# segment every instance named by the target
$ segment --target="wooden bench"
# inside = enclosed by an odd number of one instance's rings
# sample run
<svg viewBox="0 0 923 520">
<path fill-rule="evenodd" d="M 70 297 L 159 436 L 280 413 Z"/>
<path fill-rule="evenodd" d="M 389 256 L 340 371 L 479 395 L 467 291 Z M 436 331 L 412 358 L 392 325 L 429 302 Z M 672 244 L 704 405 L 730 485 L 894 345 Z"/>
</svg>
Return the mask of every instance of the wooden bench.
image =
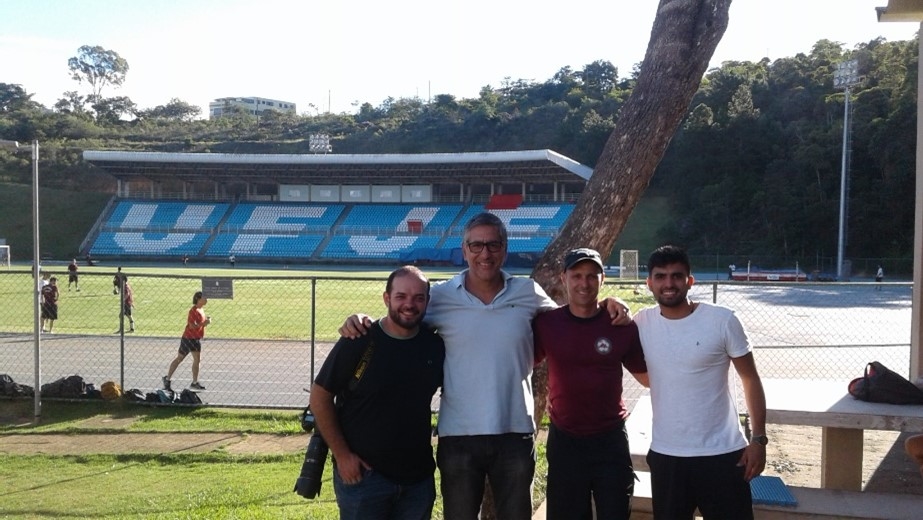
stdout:
<svg viewBox="0 0 923 520">
<path fill-rule="evenodd" d="M 861 491 L 864 430 L 885 430 L 905 432 L 923 432 L 923 405 L 897 405 L 865 402 L 855 399 L 846 392 L 847 381 L 774 380 L 764 380 L 763 384 L 767 398 L 767 423 L 775 424 L 813 426 L 822 428 L 821 467 L 821 488 Z"/>
</svg>

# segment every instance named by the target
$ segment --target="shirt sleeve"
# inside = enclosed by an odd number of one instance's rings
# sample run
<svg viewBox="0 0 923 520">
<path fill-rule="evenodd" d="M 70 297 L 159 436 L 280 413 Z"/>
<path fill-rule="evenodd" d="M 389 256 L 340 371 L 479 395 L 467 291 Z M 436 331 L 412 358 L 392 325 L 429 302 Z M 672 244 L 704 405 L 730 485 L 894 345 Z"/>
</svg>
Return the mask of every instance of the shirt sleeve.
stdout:
<svg viewBox="0 0 923 520">
<path fill-rule="evenodd" d="M 752 348 L 748 336 L 736 314 L 733 311 L 729 314 L 725 328 L 726 346 L 728 355 L 732 358 L 736 358 L 744 356 L 752 351 Z"/>
<path fill-rule="evenodd" d="M 367 344 L 367 336 L 355 339 L 341 337 L 334 346 L 315 378 L 314 382 L 332 394 L 341 394 L 346 390 L 350 380 L 353 376 L 356 368 Z"/>
</svg>

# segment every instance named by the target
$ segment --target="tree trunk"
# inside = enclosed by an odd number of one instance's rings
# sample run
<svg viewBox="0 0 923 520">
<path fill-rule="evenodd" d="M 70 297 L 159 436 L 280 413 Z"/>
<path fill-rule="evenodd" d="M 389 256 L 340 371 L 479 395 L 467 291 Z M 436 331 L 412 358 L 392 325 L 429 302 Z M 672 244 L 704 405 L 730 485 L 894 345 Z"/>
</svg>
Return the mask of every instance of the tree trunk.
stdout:
<svg viewBox="0 0 923 520">
<path fill-rule="evenodd" d="M 617 123 L 601 154 L 592 176 L 572 213 L 533 271 L 533 277 L 553 299 L 563 303 L 564 295 L 558 276 L 564 252 L 575 247 L 591 247 L 605 255 L 611 252 L 613 245 L 649 183 L 676 130 L 685 117 L 714 51 L 727 28 L 730 0 L 661 0 L 654 20 L 651 37 L 635 88 L 620 112 Z M 547 398 L 547 371 L 542 367 L 533 373 L 536 424 L 542 420 Z"/>
</svg>

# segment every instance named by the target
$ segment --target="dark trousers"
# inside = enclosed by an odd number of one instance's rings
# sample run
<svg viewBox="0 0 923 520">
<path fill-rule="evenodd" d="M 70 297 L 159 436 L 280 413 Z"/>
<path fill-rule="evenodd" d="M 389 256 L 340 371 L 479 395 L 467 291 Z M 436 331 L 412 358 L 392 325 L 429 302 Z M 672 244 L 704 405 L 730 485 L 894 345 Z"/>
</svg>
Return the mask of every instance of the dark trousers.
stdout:
<svg viewBox="0 0 923 520">
<path fill-rule="evenodd" d="M 727 454 L 697 457 L 676 457 L 649 451 L 647 458 L 651 476 L 652 500 L 654 518 L 674 520 L 692 519 L 697 507 L 704 520 L 753 520 L 751 487 L 744 477 L 745 467 L 736 466 L 744 450 L 739 450 Z"/>
<path fill-rule="evenodd" d="M 547 447 L 548 472 L 546 496 L 547 520 L 592 519 L 591 501 L 595 504 L 597 520 L 624 520 L 630 517 L 634 483 L 634 475 L 624 423 L 610 431 L 583 437 L 574 436 L 558 428 L 552 423 L 549 428 Z"/>
<path fill-rule="evenodd" d="M 485 488 L 485 479 L 489 480 L 494 499 L 498 520 L 530 520 L 532 516 L 531 489 L 535 468 L 534 436 L 528 432 L 493 435 L 439 437 L 437 451 L 437 461 L 441 477 L 440 485 L 442 494 L 445 520 L 477 520 Z"/>
</svg>

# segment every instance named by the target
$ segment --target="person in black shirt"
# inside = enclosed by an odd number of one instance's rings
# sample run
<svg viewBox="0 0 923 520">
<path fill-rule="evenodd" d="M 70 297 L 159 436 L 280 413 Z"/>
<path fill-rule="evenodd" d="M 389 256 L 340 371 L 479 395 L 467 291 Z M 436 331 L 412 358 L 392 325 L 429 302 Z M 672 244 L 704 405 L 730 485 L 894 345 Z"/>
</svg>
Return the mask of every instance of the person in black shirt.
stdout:
<svg viewBox="0 0 923 520">
<path fill-rule="evenodd" d="M 445 348 L 442 339 L 433 331 L 421 325 L 429 298 L 429 281 L 417 267 L 403 266 L 390 274 L 383 297 L 388 314 L 373 324 L 369 334 L 356 339 L 342 338 L 336 343 L 317 376 L 312 387 L 310 405 L 316 419 L 317 428 L 330 448 L 334 462 L 334 489 L 342 520 L 355 520 L 369 518 L 408 519 L 430 519 L 435 497 L 435 462 L 432 449 L 431 404 L 433 396 L 442 383 Z"/>
</svg>

